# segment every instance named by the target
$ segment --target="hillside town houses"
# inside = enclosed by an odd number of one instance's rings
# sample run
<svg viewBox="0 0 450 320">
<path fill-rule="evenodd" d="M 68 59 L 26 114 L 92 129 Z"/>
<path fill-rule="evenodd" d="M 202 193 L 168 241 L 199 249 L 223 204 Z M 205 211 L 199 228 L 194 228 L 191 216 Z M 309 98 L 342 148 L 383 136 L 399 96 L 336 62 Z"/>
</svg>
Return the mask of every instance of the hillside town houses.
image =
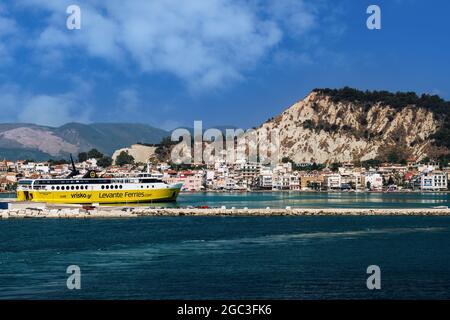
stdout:
<svg viewBox="0 0 450 320">
<path fill-rule="evenodd" d="M 420 163 L 410 162 L 404 165 L 386 163 L 374 168 L 367 168 L 350 163 L 340 164 L 336 169 L 326 165 L 314 170 L 312 164 L 298 164 L 295 171 L 291 162 L 281 163 L 273 167 L 262 165 L 258 163 L 238 162 L 232 165 L 226 163 L 222 160 L 217 161 L 211 166 L 198 165 L 187 168 L 180 168 L 167 163 L 126 165 L 122 166 L 113 165 L 107 168 L 100 168 L 95 159 L 89 159 L 75 165 L 80 172 L 90 169 L 97 170 L 101 176 L 110 177 L 128 175 L 146 170 L 153 173 L 168 183 L 183 183 L 183 191 L 246 191 L 269 190 L 313 191 L 392 191 L 403 190 L 426 191 L 444 191 L 448 189 L 448 176 L 450 172 L 450 168 L 441 166 L 436 163 Z M 52 164 L 48 162 L 16 161 L 2 160 L 0 164 L 0 191 L 13 191 L 17 182 L 21 178 L 52 178 L 68 176 L 71 168 L 69 164 Z"/>
</svg>

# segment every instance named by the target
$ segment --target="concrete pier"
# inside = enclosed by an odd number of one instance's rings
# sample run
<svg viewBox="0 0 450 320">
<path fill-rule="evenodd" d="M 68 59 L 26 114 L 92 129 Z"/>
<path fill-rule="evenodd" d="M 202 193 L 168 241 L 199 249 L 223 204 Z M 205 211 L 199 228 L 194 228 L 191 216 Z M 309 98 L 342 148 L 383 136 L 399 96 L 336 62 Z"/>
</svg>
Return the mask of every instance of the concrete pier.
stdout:
<svg viewBox="0 0 450 320">
<path fill-rule="evenodd" d="M 450 209 L 446 207 L 440 208 L 387 209 L 375 209 L 353 208 L 344 209 L 336 208 L 314 209 L 289 207 L 283 208 L 266 208 L 258 209 L 246 208 L 242 209 L 236 208 L 211 208 L 207 209 L 195 208 L 161 208 L 139 207 L 96 207 L 92 209 L 86 209 L 80 206 L 52 206 L 43 204 L 29 203 L 16 203 L 8 209 L 0 210 L 0 218 L 4 219 L 17 218 L 133 218 L 147 216 L 450 216 Z"/>
</svg>

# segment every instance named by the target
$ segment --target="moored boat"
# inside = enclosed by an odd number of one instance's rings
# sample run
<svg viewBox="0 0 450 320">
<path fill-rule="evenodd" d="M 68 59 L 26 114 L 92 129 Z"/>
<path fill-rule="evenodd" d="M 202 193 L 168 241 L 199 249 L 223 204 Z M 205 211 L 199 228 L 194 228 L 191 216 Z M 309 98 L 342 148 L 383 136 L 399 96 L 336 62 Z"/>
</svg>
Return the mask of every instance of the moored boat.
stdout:
<svg viewBox="0 0 450 320">
<path fill-rule="evenodd" d="M 17 196 L 17 201 L 26 201 L 52 203 L 67 204 L 91 204 L 96 203 L 103 204 L 168 202 L 175 201 L 182 187 L 181 183 L 169 185 L 161 180 L 161 176 L 148 173 L 142 173 L 132 176 L 106 178 L 98 177 L 95 171 L 88 171 L 83 177 L 76 177 L 78 173 L 73 164 L 73 171 L 67 178 L 61 179 L 23 179 L 18 181 Z"/>
<path fill-rule="evenodd" d="M 116 203 L 141 203 L 164 202 L 175 201 L 180 191 L 182 184 L 169 185 L 160 180 L 148 177 L 136 176 L 137 177 L 113 178 L 49 179 L 38 179 L 32 180 L 24 179 L 19 181 L 17 192 L 17 201 L 26 201 L 68 204 Z"/>
</svg>

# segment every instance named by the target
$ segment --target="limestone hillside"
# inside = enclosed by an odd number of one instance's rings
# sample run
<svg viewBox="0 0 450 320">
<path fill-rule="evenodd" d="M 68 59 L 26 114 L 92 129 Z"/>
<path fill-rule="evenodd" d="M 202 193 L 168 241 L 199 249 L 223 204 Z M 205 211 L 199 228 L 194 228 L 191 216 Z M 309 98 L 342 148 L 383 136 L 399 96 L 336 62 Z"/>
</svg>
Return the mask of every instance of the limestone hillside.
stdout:
<svg viewBox="0 0 450 320">
<path fill-rule="evenodd" d="M 407 158 L 414 157 L 419 159 L 427 156 L 438 157 L 449 154 L 449 116 L 450 104 L 436 96 L 423 95 L 419 97 L 414 93 L 364 92 L 348 88 L 338 90 L 326 89 L 316 89 L 303 99 L 287 109 L 278 116 L 269 120 L 257 129 L 257 131 L 278 129 L 281 143 L 280 154 L 298 163 L 310 162 L 325 163 L 356 161 L 363 161 L 372 159 L 405 161 Z"/>
</svg>

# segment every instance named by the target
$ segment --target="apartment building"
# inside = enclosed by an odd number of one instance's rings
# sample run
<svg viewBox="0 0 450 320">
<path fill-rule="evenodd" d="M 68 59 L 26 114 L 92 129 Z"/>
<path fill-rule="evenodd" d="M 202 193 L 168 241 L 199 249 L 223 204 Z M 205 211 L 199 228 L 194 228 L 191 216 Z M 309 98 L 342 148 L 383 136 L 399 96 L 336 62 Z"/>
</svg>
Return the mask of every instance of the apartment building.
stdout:
<svg viewBox="0 0 450 320">
<path fill-rule="evenodd" d="M 441 172 L 432 172 L 428 173 L 425 173 L 420 176 L 420 189 L 423 190 L 437 191 L 440 190 L 447 190 L 448 186 L 448 178 L 447 173 Z"/>
</svg>

